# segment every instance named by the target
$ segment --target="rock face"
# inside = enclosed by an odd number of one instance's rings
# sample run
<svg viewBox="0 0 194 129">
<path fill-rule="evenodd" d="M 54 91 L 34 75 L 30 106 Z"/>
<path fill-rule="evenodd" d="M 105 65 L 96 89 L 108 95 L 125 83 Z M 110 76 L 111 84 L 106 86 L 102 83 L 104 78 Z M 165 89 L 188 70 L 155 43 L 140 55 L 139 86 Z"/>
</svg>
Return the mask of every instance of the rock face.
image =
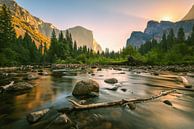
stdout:
<svg viewBox="0 0 194 129">
<path fill-rule="evenodd" d="M 148 35 L 143 33 L 144 32 L 133 31 L 135 32 L 132 32 L 131 36 L 127 41 L 127 46 L 130 45 L 137 47 L 139 47 L 147 41 L 151 39 L 151 36 Z"/>
<path fill-rule="evenodd" d="M 28 32 L 29 34 L 35 42 L 38 47 L 41 44 L 39 43 L 44 43 L 46 42 L 48 47 L 50 44 L 50 37 L 53 30 L 54 29 L 57 35 L 59 34 L 60 30 L 50 23 L 47 23 L 40 19 L 36 17 L 31 15 L 28 11 L 19 6 L 14 0 L 0 0 L 0 5 L 4 4 L 9 8 L 11 12 L 13 17 L 13 21 L 14 27 L 16 31 L 17 36 L 24 36 L 25 32 Z M 82 46 L 85 45 L 95 51 L 102 51 L 102 50 L 99 44 L 94 39 L 92 31 L 86 29 L 82 27 L 78 26 L 79 27 L 76 27 L 68 29 L 72 34 L 73 40 L 75 40 L 76 41 L 78 46 Z M 67 30 L 63 30 L 64 36 L 66 31 Z"/>
<path fill-rule="evenodd" d="M 139 47 L 147 41 L 148 41 L 152 39 L 157 39 L 155 40 L 160 41 L 164 32 L 167 33 L 172 29 L 174 30 L 175 35 L 177 35 L 178 31 L 178 29 L 182 27 L 184 29 L 186 37 L 188 37 L 190 34 L 192 30 L 192 28 L 194 24 L 194 5 L 191 10 L 189 12 L 182 20 L 182 21 L 175 22 L 165 21 L 158 22 L 156 21 L 149 21 L 145 30 L 143 31 L 145 32 L 138 32 L 136 31 L 132 32 L 131 36 L 130 37 L 127 41 L 127 46 L 130 45 L 132 45 L 134 47 Z"/>
<path fill-rule="evenodd" d="M 187 14 L 182 20 L 183 21 L 189 20 L 193 20 L 194 18 L 194 4 Z"/>
<path fill-rule="evenodd" d="M 95 81 L 91 80 L 87 80 L 85 81 L 81 81 L 76 84 L 72 93 L 73 95 L 74 96 L 83 97 L 87 96 L 85 97 L 90 96 L 97 96 L 99 92 L 99 84 Z"/>
<path fill-rule="evenodd" d="M 102 49 L 101 46 L 98 44 L 94 38 L 93 33 L 92 31 L 80 26 L 75 26 L 77 27 L 69 28 L 68 30 L 72 35 L 73 41 L 74 39 L 77 43 L 79 48 L 81 46 L 86 46 L 91 49 L 92 49 L 97 52 L 98 51 L 100 51 L 101 53 Z M 63 32 L 65 36 L 66 31 L 63 31 Z"/>
</svg>

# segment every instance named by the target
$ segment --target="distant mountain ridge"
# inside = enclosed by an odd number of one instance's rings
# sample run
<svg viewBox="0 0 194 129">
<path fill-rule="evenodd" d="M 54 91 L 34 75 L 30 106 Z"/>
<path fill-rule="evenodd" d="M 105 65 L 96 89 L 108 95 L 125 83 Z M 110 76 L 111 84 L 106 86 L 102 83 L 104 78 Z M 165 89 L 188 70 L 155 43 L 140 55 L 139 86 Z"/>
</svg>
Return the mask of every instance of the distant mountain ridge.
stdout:
<svg viewBox="0 0 194 129">
<path fill-rule="evenodd" d="M 155 40 L 160 41 L 164 32 L 167 33 L 172 29 L 174 30 L 175 35 L 177 35 L 178 29 L 182 27 L 184 29 L 186 37 L 191 33 L 193 25 L 194 25 L 194 5 L 189 12 L 182 20 L 177 22 L 163 21 L 160 22 L 154 21 L 153 20 L 148 22 L 147 25 L 146 30 L 145 28 L 144 32 L 138 32 L 136 31 L 132 32 L 132 33 L 129 39 L 127 39 L 127 44 L 125 45 L 131 45 L 135 47 L 139 47 L 147 41 L 151 40 L 152 39 L 157 39 Z"/>
<path fill-rule="evenodd" d="M 48 47 L 50 44 L 50 37 L 53 30 L 54 29 L 55 30 L 57 35 L 58 35 L 61 30 L 60 30 L 53 25 L 53 24 L 45 22 L 39 18 L 36 17 L 31 15 L 28 11 L 18 5 L 15 1 L 16 0 L 0 0 L 0 5 L 5 4 L 10 10 L 12 14 L 14 27 L 16 31 L 17 36 L 24 36 L 25 32 L 28 32 L 29 34 L 35 42 L 38 47 L 41 44 L 39 43 L 44 43 L 46 42 Z M 98 51 L 102 51 L 102 49 L 100 45 L 98 44 L 94 38 L 93 33 L 92 31 L 80 26 L 76 26 L 78 27 L 75 27 L 68 29 L 72 35 L 73 41 L 74 39 L 77 43 L 78 48 L 79 47 L 84 45 L 91 49 L 92 49 L 97 52 Z M 65 36 L 66 30 L 62 30 Z"/>
</svg>

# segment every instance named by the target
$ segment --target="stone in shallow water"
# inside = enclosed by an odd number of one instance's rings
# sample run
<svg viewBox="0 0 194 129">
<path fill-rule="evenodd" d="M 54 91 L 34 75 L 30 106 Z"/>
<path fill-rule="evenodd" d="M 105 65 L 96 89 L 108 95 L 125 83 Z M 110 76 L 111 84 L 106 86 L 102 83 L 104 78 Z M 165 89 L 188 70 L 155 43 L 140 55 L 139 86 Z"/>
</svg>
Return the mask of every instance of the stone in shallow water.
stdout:
<svg viewBox="0 0 194 129">
<path fill-rule="evenodd" d="M 29 74 L 29 76 L 28 74 L 26 78 L 23 79 L 28 80 L 34 80 L 38 79 L 38 76 L 37 75 Z"/>
<path fill-rule="evenodd" d="M 14 84 L 15 85 L 8 87 L 10 88 L 8 88 L 5 90 L 9 92 L 12 91 L 16 91 L 29 90 L 33 88 L 33 87 L 35 87 L 30 84 L 26 82 L 21 82 Z"/>
<path fill-rule="evenodd" d="M 188 84 L 183 86 L 186 88 L 192 88 L 192 85 L 190 84 Z"/>
<path fill-rule="evenodd" d="M 112 78 L 104 80 L 104 82 L 111 84 L 119 83 L 117 82 L 119 81 L 115 78 Z"/>
<path fill-rule="evenodd" d="M 132 103 L 130 103 L 128 104 L 127 105 L 130 110 L 135 110 L 136 108 L 136 104 Z"/>
<path fill-rule="evenodd" d="M 56 124 L 71 124 L 72 122 L 66 114 L 60 114 L 62 115 L 58 116 L 54 122 Z"/>
<path fill-rule="evenodd" d="M 100 68 L 98 68 L 97 71 L 102 71 L 102 69 Z"/>
<path fill-rule="evenodd" d="M 168 100 L 164 100 L 163 103 L 168 104 L 166 105 L 172 106 L 172 103 Z"/>
<path fill-rule="evenodd" d="M 127 90 L 128 89 L 122 88 L 121 91 L 126 92 Z"/>
<path fill-rule="evenodd" d="M 85 97 L 89 96 L 94 97 L 98 96 L 99 90 L 99 85 L 96 81 L 90 80 L 83 80 L 85 81 L 81 81 L 76 84 L 72 93 L 73 96 L 84 97 L 85 95 Z"/>
</svg>

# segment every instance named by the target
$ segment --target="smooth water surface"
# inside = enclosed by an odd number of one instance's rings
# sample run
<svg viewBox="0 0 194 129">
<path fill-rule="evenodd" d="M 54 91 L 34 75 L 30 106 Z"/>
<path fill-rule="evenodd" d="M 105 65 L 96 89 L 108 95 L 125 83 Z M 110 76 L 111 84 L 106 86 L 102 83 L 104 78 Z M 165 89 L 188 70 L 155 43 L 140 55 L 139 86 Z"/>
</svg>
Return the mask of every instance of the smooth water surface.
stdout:
<svg viewBox="0 0 194 129">
<path fill-rule="evenodd" d="M 148 73 L 142 73 L 138 74 L 137 72 L 129 71 L 123 68 L 125 74 L 121 74 L 121 71 L 109 69 L 104 69 L 101 71 L 94 70 L 94 76 L 84 72 L 78 72 L 77 75 L 59 77 L 47 76 L 41 76 L 40 79 L 30 82 L 36 87 L 27 93 L 20 95 L 15 95 L 9 94 L 0 96 L 0 129 L 30 129 L 31 127 L 26 120 L 26 115 L 31 112 L 48 107 L 52 107 L 58 109 L 71 106 L 71 105 L 68 101 L 69 96 L 72 99 L 71 94 L 75 83 L 81 80 L 88 79 L 92 79 L 96 81 L 100 84 L 100 94 L 98 98 L 89 98 L 88 103 L 106 102 L 124 99 L 125 98 L 131 99 L 148 97 L 150 96 L 159 94 L 162 90 L 169 90 L 169 88 L 165 88 L 162 86 L 167 86 L 172 88 L 183 87 L 181 83 L 177 82 L 174 73 L 169 72 L 159 76 L 155 76 Z M 84 129 L 194 129 L 194 92 L 184 91 L 177 91 L 177 92 L 159 99 L 147 102 L 137 104 L 136 109 L 132 111 L 126 107 L 115 107 L 96 109 L 72 113 L 69 117 L 75 122 L 76 120 L 77 128 Z M 106 90 L 112 87 L 115 85 L 113 85 L 104 83 L 106 78 L 117 78 L 119 82 L 115 86 L 119 86 L 118 91 Z M 168 100 L 172 102 L 173 106 L 169 106 L 163 103 L 163 100 Z M 63 126 L 58 127 L 53 125 L 48 128 L 63 129 Z M 194 85 L 194 79 L 190 77 L 186 78 Z"/>
</svg>

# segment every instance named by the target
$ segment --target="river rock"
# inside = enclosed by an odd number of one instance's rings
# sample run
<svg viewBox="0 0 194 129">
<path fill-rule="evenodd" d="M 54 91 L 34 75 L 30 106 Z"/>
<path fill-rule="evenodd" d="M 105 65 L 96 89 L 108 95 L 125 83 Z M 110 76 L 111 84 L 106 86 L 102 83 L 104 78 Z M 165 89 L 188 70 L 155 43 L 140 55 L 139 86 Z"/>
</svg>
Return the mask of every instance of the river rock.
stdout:
<svg viewBox="0 0 194 129">
<path fill-rule="evenodd" d="M 168 104 L 166 105 L 172 106 L 172 103 L 168 100 L 164 100 L 163 103 Z"/>
<path fill-rule="evenodd" d="M 131 110 L 135 110 L 136 108 L 136 104 L 132 103 L 128 103 L 130 104 L 127 104 L 127 107 Z"/>
<path fill-rule="evenodd" d="M 54 122 L 56 124 L 71 124 L 72 122 L 66 114 L 62 114 L 56 118 Z"/>
<path fill-rule="evenodd" d="M 126 92 L 127 90 L 128 89 L 122 88 L 121 91 Z"/>
<path fill-rule="evenodd" d="M 76 84 L 72 93 L 73 96 L 78 96 L 80 97 L 85 96 L 90 96 L 95 97 L 93 96 L 98 96 L 99 90 L 99 85 L 96 81 L 90 80 L 83 80 L 81 81 Z"/>
<path fill-rule="evenodd" d="M 84 100 L 82 100 L 78 102 L 80 103 L 78 104 L 84 104 L 88 101 Z"/>
<path fill-rule="evenodd" d="M 14 85 L 7 88 L 6 91 L 18 91 L 29 90 L 33 88 L 33 87 L 35 87 L 30 84 L 26 82 L 19 82 L 15 84 Z"/>
<path fill-rule="evenodd" d="M 192 88 L 192 85 L 190 84 L 188 84 L 183 86 L 186 88 Z"/>
<path fill-rule="evenodd" d="M 93 74 L 92 72 L 91 76 L 95 76 L 94 72 Z"/>
<path fill-rule="evenodd" d="M 48 76 L 49 75 L 48 72 L 44 71 L 43 72 L 39 72 L 38 74 L 44 76 Z"/>
<path fill-rule="evenodd" d="M 125 72 L 121 72 L 118 74 L 125 74 Z"/>
<path fill-rule="evenodd" d="M 122 71 L 122 69 L 120 68 L 113 68 L 113 70 Z"/>
<path fill-rule="evenodd" d="M 102 71 L 102 69 L 100 68 L 98 68 L 97 71 Z"/>
<path fill-rule="evenodd" d="M 117 82 L 119 81 L 115 78 L 112 78 L 104 80 L 104 82 L 111 84 L 119 83 Z"/>
<path fill-rule="evenodd" d="M 36 75 L 30 74 L 29 73 L 25 79 L 31 81 L 29 80 L 34 80 L 38 79 L 38 76 Z"/>
</svg>

